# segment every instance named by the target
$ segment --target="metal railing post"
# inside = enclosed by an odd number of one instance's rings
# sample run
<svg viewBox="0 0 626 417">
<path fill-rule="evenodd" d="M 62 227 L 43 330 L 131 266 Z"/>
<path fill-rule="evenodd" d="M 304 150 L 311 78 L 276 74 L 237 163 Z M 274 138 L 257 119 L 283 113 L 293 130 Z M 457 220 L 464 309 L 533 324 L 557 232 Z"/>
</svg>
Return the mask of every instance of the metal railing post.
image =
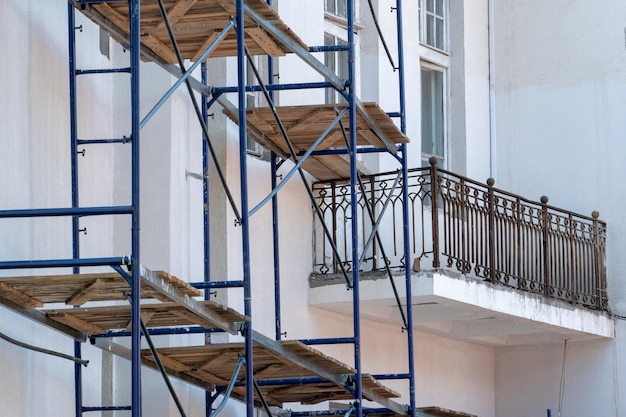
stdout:
<svg viewBox="0 0 626 417">
<path fill-rule="evenodd" d="M 551 284 L 550 280 L 549 251 L 549 219 L 547 207 L 547 204 L 549 200 L 547 196 L 542 196 L 540 199 L 541 203 L 542 217 L 542 231 L 543 259 L 544 291 L 544 295 L 549 298 L 550 296 L 550 288 Z"/>
<path fill-rule="evenodd" d="M 495 269 L 496 265 L 495 260 L 495 219 L 494 196 L 494 192 L 493 187 L 496 181 L 492 178 L 487 178 L 488 194 L 488 237 L 489 275 L 488 273 L 489 281 L 493 283 L 495 280 Z"/>
<path fill-rule="evenodd" d="M 370 205 L 372 213 L 372 223 L 376 222 L 376 192 L 375 188 L 376 180 L 374 176 L 369 177 L 370 189 Z M 376 238 L 372 244 L 372 270 L 376 270 L 378 266 L 377 261 L 377 243 Z M 364 194 L 364 203 L 367 204 L 366 198 Z M 361 192 L 365 193 L 365 189 Z M 383 260 L 385 262 L 387 261 Z"/>
<path fill-rule="evenodd" d="M 594 210 L 592 213 L 593 222 L 594 244 L 594 269 L 596 288 L 596 293 L 598 298 L 597 305 L 598 309 L 603 307 L 604 289 L 603 287 L 604 285 L 602 277 L 602 267 L 601 262 L 602 262 L 600 237 L 599 212 Z"/>
<path fill-rule="evenodd" d="M 432 229 L 433 251 L 433 268 L 439 268 L 440 266 L 439 230 L 438 207 L 438 203 L 439 189 L 437 167 L 438 159 L 434 156 L 429 159 L 430 169 L 431 193 L 431 209 Z"/>
</svg>

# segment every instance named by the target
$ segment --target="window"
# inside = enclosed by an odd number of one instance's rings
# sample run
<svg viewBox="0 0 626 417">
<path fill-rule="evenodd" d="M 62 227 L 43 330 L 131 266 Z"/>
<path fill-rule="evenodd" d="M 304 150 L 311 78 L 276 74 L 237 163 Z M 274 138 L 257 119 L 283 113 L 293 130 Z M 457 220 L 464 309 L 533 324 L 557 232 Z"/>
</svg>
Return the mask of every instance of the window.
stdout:
<svg viewBox="0 0 626 417">
<path fill-rule="evenodd" d="M 331 52 L 325 52 L 324 57 L 325 65 L 338 76 L 344 80 L 348 79 L 349 74 L 348 61 L 348 55 L 347 51 L 333 51 Z M 327 88 L 325 102 L 328 104 L 338 103 L 346 100 L 338 93 L 338 92 L 331 88 Z M 324 46 L 347 46 L 348 43 L 328 33 L 324 33 Z"/>
<path fill-rule="evenodd" d="M 429 166 L 428 159 L 434 155 L 439 161 L 439 166 L 443 166 L 445 154 L 446 136 L 446 118 L 445 95 L 445 71 L 426 67 L 421 67 L 421 112 L 422 166 Z"/>
<path fill-rule="evenodd" d="M 325 11 L 340 17 L 345 18 L 347 17 L 347 0 L 325 0 Z"/>
<path fill-rule="evenodd" d="M 262 105 L 262 93 L 258 92 L 246 92 L 246 108 L 251 109 Z M 262 157 L 264 148 L 249 136 L 247 138 L 247 150 L 249 154 Z M 249 86 L 259 85 L 250 62 L 246 59 L 246 85 Z M 257 55 L 251 58 L 257 70 L 263 79 L 263 72 L 260 63 L 261 61 Z"/>
<path fill-rule="evenodd" d="M 420 0 L 419 21 L 420 19 L 420 42 L 443 51 L 447 50 L 447 28 L 448 0 Z"/>
</svg>

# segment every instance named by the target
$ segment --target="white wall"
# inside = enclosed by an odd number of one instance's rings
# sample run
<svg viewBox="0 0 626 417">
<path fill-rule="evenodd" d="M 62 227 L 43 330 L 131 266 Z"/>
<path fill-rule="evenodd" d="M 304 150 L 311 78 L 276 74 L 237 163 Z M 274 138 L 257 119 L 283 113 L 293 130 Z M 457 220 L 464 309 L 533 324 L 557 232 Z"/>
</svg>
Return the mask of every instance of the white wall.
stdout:
<svg viewBox="0 0 626 417">
<path fill-rule="evenodd" d="M 612 416 L 620 415 L 616 408 L 616 398 L 619 394 L 616 378 L 616 366 L 615 345 L 609 341 L 596 341 L 592 342 L 571 342 L 566 344 L 525 346 L 496 349 L 496 415 L 513 417 L 538 416 L 545 416 L 549 408 L 553 415 L 579 417 L 595 415 Z"/>
<path fill-rule="evenodd" d="M 1 208 L 69 206 L 69 133 L 65 2 L 61 0 L 39 4 L 11 0 L 0 3 L 0 15 L 6 16 L 0 28 L 1 56 L 0 97 L 12 97 L 0 106 L 0 142 L 11 156 L 0 163 Z M 185 170 L 201 173 L 200 139 L 185 89 L 176 93 L 142 132 L 142 262 L 151 269 L 165 269 L 186 280 L 201 281 L 201 182 L 185 176 Z M 416 334 L 417 398 L 419 406 L 435 405 L 490 417 L 494 417 L 494 350 L 489 348 L 420 333 Z M 283 325 L 289 339 L 351 335 L 351 319 L 307 307 L 308 276 L 311 270 L 312 215 L 310 203 L 296 175 L 279 195 Z M 71 415 L 74 402 L 72 366 L 52 366 L 48 359 L 7 346 L 9 361 L 0 361 L 7 382 L 4 392 L 13 401 L 3 401 L 2 415 L 37 416 L 43 414 L 39 407 L 55 405 L 46 415 Z M 80 78 L 81 137 L 105 138 L 128 134 L 128 76 L 117 75 Z M 81 203 L 85 205 L 129 204 L 129 145 L 89 147 L 81 163 Z M 274 331 L 273 282 L 269 209 L 265 208 L 251 218 L 251 257 L 254 327 L 272 337 Z M 2 259 L 25 259 L 37 257 L 71 257 L 68 221 L 53 221 L 54 227 L 35 221 L 0 223 L 2 235 L 18 236 L 17 240 L 0 240 Z M 234 226 L 234 218 L 212 168 L 211 175 L 212 279 L 242 279 L 240 226 Z M 101 360 L 101 351 L 86 346 L 84 355 L 93 361 L 85 380 L 86 404 L 95 405 L 111 400 L 118 406 L 129 402 L 128 362 L 118 358 Z M 406 370 L 405 335 L 397 328 L 363 321 L 363 355 L 365 372 L 402 372 Z M 81 237 L 86 256 L 118 256 L 129 251 L 128 219 L 87 219 L 88 235 Z M 216 149 L 236 201 L 240 205 L 237 129 L 215 106 L 216 117 L 209 122 Z M 407 56 L 407 130 L 410 138 L 419 134 L 419 69 L 415 26 L 408 17 L 405 21 Z M 26 341 L 70 353 L 70 340 L 1 310 L 5 331 Z M 79 56 L 80 66 L 124 65 L 128 57 L 119 46 L 112 46 L 112 63 L 98 53 L 98 29 L 79 15 L 84 31 L 77 36 L 86 44 Z M 176 415 L 159 375 L 147 370 L 144 377 L 146 412 L 152 415 Z M 396 84 L 397 74 L 389 70 L 378 47 L 378 70 L 377 80 L 386 90 L 362 87 L 366 98 L 380 101 L 386 111 L 397 111 L 397 91 L 386 86 Z M 151 64 L 142 64 L 143 115 L 174 80 Z M 309 45 L 322 45 L 322 25 L 308 25 L 301 17 L 304 11 L 293 2 L 279 2 L 286 21 Z M 248 157 L 251 207 L 269 191 L 269 163 Z M 318 76 L 290 56 L 280 60 L 281 83 L 318 80 Z M 233 61 L 223 59 L 211 61 L 211 84 L 234 85 Z M 202 407 L 203 393 L 179 383 L 175 384 L 194 412 Z M 324 95 L 304 93 L 281 95 L 281 105 L 322 101 Z M 241 290 L 219 291 L 218 300 L 243 311 Z M 381 0 L 377 7 L 386 26 L 395 25 L 395 15 L 386 13 L 390 4 Z M 351 365 L 352 349 L 324 347 Z M 307 5 L 306 14 L 322 21 L 321 4 Z M 484 80 L 483 61 L 479 56 L 476 62 L 479 91 Z M 389 385 L 401 391 L 407 402 L 406 383 L 390 381 Z M 414 139 L 412 161 L 419 162 L 419 139 Z M 407 15 L 417 17 L 416 4 L 407 4 Z M 167 345 L 175 342 L 166 338 L 158 343 Z M 478 10 L 478 23 L 485 17 Z M 286 175 L 287 163 L 279 172 Z M 367 37 L 372 40 L 370 24 Z"/>
<path fill-rule="evenodd" d="M 623 230 L 626 224 L 622 208 L 626 199 L 622 182 L 624 167 L 621 156 L 626 150 L 624 141 L 626 101 L 626 55 L 624 51 L 624 22 L 626 7 L 623 2 L 606 0 L 591 5 L 581 0 L 566 2 L 543 2 L 534 0 L 521 3 L 513 1 L 496 2 L 496 91 L 498 166 L 496 186 L 536 199 L 543 195 L 550 197 L 550 204 L 587 215 L 599 209 L 600 218 L 607 221 L 607 270 L 610 308 L 623 315 L 626 289 L 622 278 L 625 264 L 623 252 L 626 247 Z M 626 404 L 626 399 L 619 389 L 623 383 L 625 350 L 623 325 L 619 321 L 613 345 L 583 345 L 572 348 L 572 363 L 577 363 L 582 371 L 568 375 L 566 381 L 578 387 L 567 391 L 563 404 L 569 415 L 620 415 Z M 524 406 L 555 407 L 555 384 L 558 380 L 558 366 L 539 356 L 535 349 L 506 351 L 499 355 L 497 409 L 507 411 L 511 415 L 523 415 Z M 514 401 L 509 394 L 517 389 L 530 390 L 526 398 Z M 532 388 L 532 382 L 550 378 L 543 390 Z M 546 348 L 546 354 L 559 360 L 558 348 Z M 594 366 L 605 371 L 599 374 Z"/>
</svg>

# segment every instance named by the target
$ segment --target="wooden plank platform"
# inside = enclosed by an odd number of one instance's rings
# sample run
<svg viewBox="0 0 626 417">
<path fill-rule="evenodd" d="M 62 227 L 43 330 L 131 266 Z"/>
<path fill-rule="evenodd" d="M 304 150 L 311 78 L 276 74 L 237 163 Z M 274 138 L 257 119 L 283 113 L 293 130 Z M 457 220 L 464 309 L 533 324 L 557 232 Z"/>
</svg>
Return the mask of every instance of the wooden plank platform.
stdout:
<svg viewBox="0 0 626 417">
<path fill-rule="evenodd" d="M 307 151 L 329 126 L 337 116 L 347 105 L 343 104 L 287 106 L 277 108 L 278 114 L 296 153 Z M 379 148 L 385 148 L 387 144 L 374 132 L 377 128 L 394 144 L 409 143 L 408 139 L 381 108 L 377 103 L 363 103 L 363 109 L 369 120 L 357 113 L 356 125 L 357 145 Z M 288 155 L 289 151 L 270 107 L 249 109 L 246 113 L 246 119 L 250 136 L 264 147 L 273 151 L 280 155 Z M 347 155 L 324 155 L 322 156 L 311 156 L 304 161 L 303 168 L 318 180 L 346 179 L 350 177 L 350 165 Z M 346 149 L 342 125 L 347 137 L 349 133 L 349 117 L 346 112 L 341 121 L 341 125 L 337 124 L 315 150 L 320 151 L 332 149 Z M 238 116 L 225 108 L 224 113 L 237 124 Z M 371 127 L 370 122 L 376 125 Z"/>
<path fill-rule="evenodd" d="M 0 300 L 10 300 L 4 304 L 16 310 L 23 309 L 46 315 L 46 319 L 57 326 L 62 325 L 69 333 L 75 331 L 86 336 L 104 334 L 107 330 L 122 329 L 130 330 L 131 314 L 129 305 L 102 305 L 125 299 L 132 289 L 118 273 L 88 273 L 90 274 L 46 275 L 0 278 Z M 255 379 L 264 381 L 283 380 L 274 384 L 263 385 L 262 391 L 269 404 L 280 406 L 288 401 L 312 404 L 327 400 L 352 400 L 353 396 L 344 384 L 356 371 L 343 363 L 297 341 L 273 341 L 253 330 Z M 142 298 L 152 298 L 141 305 L 141 315 L 148 328 L 189 326 L 218 327 L 235 334 L 247 317 L 215 302 L 194 300 L 203 293 L 168 273 L 151 271 L 141 265 Z M 204 388 L 211 385 L 226 385 L 231 378 L 239 358 L 245 352 L 243 343 L 158 349 L 159 355 L 168 373 Z M 363 398 L 391 407 L 403 408 L 389 400 L 400 396 L 368 375 L 362 375 Z M 75 308 L 58 308 L 42 310 L 41 307 L 51 303 L 79 306 L 94 301 L 101 303 Z M 320 377 L 322 382 L 287 384 L 283 379 Z M 144 364 L 155 367 L 154 358 L 149 350 L 142 353 Z M 234 392 L 235 397 L 245 399 L 245 386 L 237 386 Z M 240 382 L 244 376 L 243 371 L 239 376 Z"/>
<path fill-rule="evenodd" d="M 159 350 L 160 359 L 169 372 L 186 374 L 205 383 L 220 385 L 227 385 L 233 374 L 240 356 L 244 353 L 244 343 L 232 343 L 201 346 L 165 348 Z M 284 384 L 262 384 L 261 389 L 267 402 L 271 405 L 279 406 L 287 402 L 300 402 L 304 404 L 313 404 L 328 400 L 349 400 L 354 398 L 347 389 L 332 382 L 318 382 L 320 383 Z M 268 382 L 288 378 L 318 377 L 309 370 L 294 363 L 273 351 L 255 343 L 253 348 L 255 380 Z M 356 371 L 346 365 L 314 349 L 296 341 L 282 341 L 281 345 L 295 354 L 314 360 L 318 365 L 337 375 L 351 375 Z M 382 385 L 369 375 L 363 375 L 363 385 L 385 398 L 396 398 L 398 394 Z M 156 366 L 151 352 L 147 349 L 143 354 L 144 362 L 152 366 Z M 245 398 L 245 384 L 234 388 L 234 397 Z M 245 375 L 242 367 L 237 380 L 245 382 Z"/>
<path fill-rule="evenodd" d="M 196 61 L 213 41 L 236 13 L 235 3 L 231 0 L 163 0 L 182 58 Z M 141 3 L 141 38 L 142 46 L 150 50 L 165 63 L 178 63 L 168 35 L 166 26 L 156 1 Z M 79 6 L 82 12 L 104 28 L 120 43 L 125 44 L 129 36 L 129 20 L 127 2 L 111 2 Z M 245 43 L 252 55 L 266 54 L 275 57 L 284 55 L 289 51 L 279 38 L 271 36 L 246 14 L 245 21 Z M 300 38 L 281 21 L 275 11 L 263 0 L 246 0 L 246 4 L 262 17 L 270 22 L 283 32 L 291 40 L 307 48 Z M 236 37 L 233 29 L 220 43 L 210 56 L 214 57 L 237 56 Z"/>
<path fill-rule="evenodd" d="M 0 296 L 8 299 L 25 308 L 38 308 L 50 303 L 64 303 L 68 305 L 79 306 L 91 301 L 114 301 L 125 300 L 131 289 L 125 279 L 116 272 L 105 273 L 25 276 L 0 278 Z M 156 271 L 155 273 L 164 282 L 174 287 L 183 294 L 189 296 L 202 296 L 203 292 L 192 287 L 187 283 L 163 271 Z M 147 299 L 152 298 L 162 301 L 171 301 L 168 297 L 158 290 L 152 282 L 143 281 L 141 298 Z"/>
<path fill-rule="evenodd" d="M 49 318 L 90 335 L 104 334 L 107 330 L 130 330 L 131 312 L 130 305 L 118 305 L 113 306 L 42 310 Z M 209 329 L 215 325 L 196 313 L 176 303 L 157 303 L 153 304 L 141 304 L 141 316 L 147 328 L 182 327 L 199 325 Z M 234 322 L 246 322 L 246 317 L 234 310 L 212 301 L 205 301 L 200 304 L 220 315 L 225 321 Z"/>
</svg>

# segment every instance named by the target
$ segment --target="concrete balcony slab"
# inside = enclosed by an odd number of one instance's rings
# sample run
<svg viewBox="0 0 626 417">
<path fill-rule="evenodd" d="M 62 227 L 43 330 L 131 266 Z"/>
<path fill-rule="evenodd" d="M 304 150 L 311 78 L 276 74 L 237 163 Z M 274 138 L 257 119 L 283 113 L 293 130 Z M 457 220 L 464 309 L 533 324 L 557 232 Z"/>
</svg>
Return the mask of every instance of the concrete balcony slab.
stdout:
<svg viewBox="0 0 626 417">
<path fill-rule="evenodd" d="M 562 342 L 564 340 L 576 341 L 597 339 L 609 339 L 614 337 L 614 320 L 603 311 L 595 310 L 497 284 L 443 270 L 412 272 L 412 297 L 414 329 L 466 341 L 494 346 L 503 346 Z M 388 276 L 380 273 L 363 273 L 360 280 L 361 317 L 366 320 L 403 326 L 401 316 Z M 311 276 L 308 305 L 343 314 L 352 314 L 352 292 L 345 290 L 346 284 L 342 277 L 327 275 Z M 398 271 L 393 277 L 404 309 L 406 304 L 406 287 L 403 271 Z"/>
</svg>

